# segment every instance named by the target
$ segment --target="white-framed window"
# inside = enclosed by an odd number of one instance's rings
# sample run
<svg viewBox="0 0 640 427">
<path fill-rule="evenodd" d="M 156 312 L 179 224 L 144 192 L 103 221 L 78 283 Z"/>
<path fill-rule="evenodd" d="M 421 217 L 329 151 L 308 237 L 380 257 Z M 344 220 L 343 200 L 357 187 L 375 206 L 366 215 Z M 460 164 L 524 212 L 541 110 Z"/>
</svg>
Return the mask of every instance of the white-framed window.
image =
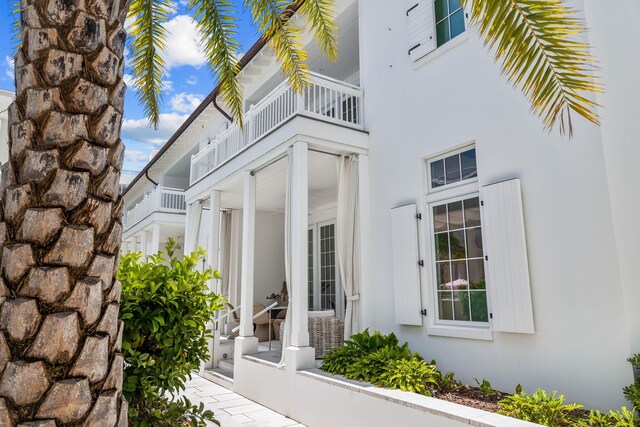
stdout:
<svg viewBox="0 0 640 427">
<path fill-rule="evenodd" d="M 336 248 L 335 219 L 312 224 L 308 231 L 308 285 L 309 293 L 308 306 L 310 310 L 335 310 L 338 318 L 343 318 L 345 305 L 344 298 L 344 292 L 340 280 L 336 254 Z"/>
<path fill-rule="evenodd" d="M 481 205 L 477 177 L 476 153 L 474 146 L 468 146 L 430 159 L 426 163 L 428 184 L 427 205 L 429 225 L 428 230 L 431 246 L 432 288 L 436 324 L 449 325 L 464 325 L 489 327 L 489 309 L 485 271 L 485 257 L 483 243 L 483 230 L 480 210 Z"/>
<path fill-rule="evenodd" d="M 408 22 L 408 54 L 412 60 L 416 61 L 465 32 L 468 24 L 468 15 L 462 7 L 460 0 L 408 0 L 406 13 Z"/>
</svg>

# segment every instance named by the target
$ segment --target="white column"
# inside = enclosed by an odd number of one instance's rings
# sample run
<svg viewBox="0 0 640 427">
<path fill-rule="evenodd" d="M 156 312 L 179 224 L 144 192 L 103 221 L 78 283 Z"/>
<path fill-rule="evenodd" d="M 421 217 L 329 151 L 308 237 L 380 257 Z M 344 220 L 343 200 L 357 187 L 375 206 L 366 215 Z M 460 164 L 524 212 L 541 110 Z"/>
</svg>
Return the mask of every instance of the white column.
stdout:
<svg viewBox="0 0 640 427">
<path fill-rule="evenodd" d="M 244 177 L 243 212 L 241 275 L 241 298 L 240 325 L 239 336 L 236 340 L 236 358 L 240 355 L 257 353 L 258 349 L 258 339 L 253 336 L 253 325 L 254 281 L 254 260 L 256 197 L 256 178 L 247 170 Z"/>
<path fill-rule="evenodd" d="M 141 233 L 141 247 L 142 257 L 141 259 L 146 262 L 147 260 L 148 250 L 147 246 L 148 240 L 148 232 L 144 229 Z"/>
<path fill-rule="evenodd" d="M 288 369 L 298 370 L 311 368 L 315 366 L 315 350 L 309 346 L 308 319 L 308 282 L 307 277 L 308 251 L 308 147 L 306 142 L 296 142 L 293 147 L 290 161 L 292 177 L 290 225 L 291 237 L 291 310 L 291 325 L 292 329 L 291 344 L 286 351 L 285 362 Z"/>
<path fill-rule="evenodd" d="M 213 271 L 219 268 L 220 227 L 221 214 L 220 212 L 221 206 L 221 193 L 218 189 L 211 192 L 210 203 L 211 220 L 210 229 L 211 231 L 209 237 L 207 252 L 208 265 Z M 220 281 L 214 279 L 210 285 L 210 291 L 220 293 Z"/>
<path fill-rule="evenodd" d="M 152 226 L 151 247 L 150 254 L 154 255 L 158 253 L 160 249 L 160 224 L 155 222 Z"/>
<path fill-rule="evenodd" d="M 359 245 L 360 253 L 360 318 L 360 329 L 363 330 L 372 325 L 373 320 L 372 307 L 372 302 L 371 271 L 369 263 L 370 257 L 370 242 L 369 238 L 370 234 L 369 210 L 369 159 L 367 154 L 360 154 L 358 161 L 359 204 L 360 226 L 360 241 Z"/>
</svg>

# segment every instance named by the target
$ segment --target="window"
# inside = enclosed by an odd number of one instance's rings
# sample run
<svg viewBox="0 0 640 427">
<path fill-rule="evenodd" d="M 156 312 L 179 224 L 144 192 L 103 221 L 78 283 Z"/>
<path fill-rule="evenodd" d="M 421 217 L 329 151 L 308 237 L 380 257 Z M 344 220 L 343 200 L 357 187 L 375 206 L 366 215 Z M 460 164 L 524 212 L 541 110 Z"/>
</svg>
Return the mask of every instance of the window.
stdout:
<svg viewBox="0 0 640 427">
<path fill-rule="evenodd" d="M 309 310 L 313 310 L 314 304 L 314 254 L 314 239 L 313 241 L 314 230 L 309 228 L 308 233 L 308 306 Z"/>
<path fill-rule="evenodd" d="M 427 161 L 427 165 L 429 194 L 427 198 L 429 202 L 431 244 L 433 251 L 432 259 L 436 323 L 465 324 L 487 326 L 489 319 L 485 273 L 485 262 L 481 218 L 475 147 L 467 147 Z"/>
<path fill-rule="evenodd" d="M 436 32 L 437 46 L 440 46 L 464 32 L 465 28 L 465 21 L 464 12 L 460 0 L 435 0 L 435 12 Z"/>
<path fill-rule="evenodd" d="M 477 175 L 476 155 L 475 148 L 471 148 L 445 157 L 436 159 L 429 161 L 428 167 L 430 188 L 434 189 L 461 182 L 476 179 Z"/>
<path fill-rule="evenodd" d="M 336 256 L 335 225 L 334 221 L 330 221 L 313 225 L 308 231 L 308 283 L 309 293 L 308 306 L 310 310 L 335 310 L 338 318 L 342 318 L 345 304 L 343 298 L 338 297 L 344 295 L 339 278 Z"/>
<path fill-rule="evenodd" d="M 444 321 L 488 322 L 488 314 L 481 225 L 479 197 L 475 196 L 438 204 L 432 206 L 432 215 L 433 239 L 435 251 L 436 292 L 438 319 Z"/>
</svg>

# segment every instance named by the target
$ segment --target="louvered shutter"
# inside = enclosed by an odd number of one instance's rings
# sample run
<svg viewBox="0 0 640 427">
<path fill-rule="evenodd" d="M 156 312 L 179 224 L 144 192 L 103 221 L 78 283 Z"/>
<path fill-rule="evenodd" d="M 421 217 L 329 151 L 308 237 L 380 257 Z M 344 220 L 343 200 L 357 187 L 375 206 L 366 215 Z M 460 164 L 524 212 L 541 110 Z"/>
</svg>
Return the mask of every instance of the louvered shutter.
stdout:
<svg viewBox="0 0 640 427">
<path fill-rule="evenodd" d="M 492 326 L 495 331 L 519 333 L 534 333 L 534 324 L 527 255 L 521 191 L 519 178 L 484 186 L 481 191 L 483 239 L 485 243 L 488 289 L 491 300 Z"/>
<path fill-rule="evenodd" d="M 437 45 L 435 31 L 434 8 L 434 4 L 433 0 L 409 0 L 407 6 L 408 28 L 409 32 L 408 49 L 408 53 L 412 60 L 416 60 L 436 49 Z"/>
<path fill-rule="evenodd" d="M 395 208 L 391 210 L 392 226 L 392 261 L 395 317 L 397 324 L 410 325 L 422 325 L 420 281 L 417 221 L 417 210 L 415 204 Z"/>
</svg>

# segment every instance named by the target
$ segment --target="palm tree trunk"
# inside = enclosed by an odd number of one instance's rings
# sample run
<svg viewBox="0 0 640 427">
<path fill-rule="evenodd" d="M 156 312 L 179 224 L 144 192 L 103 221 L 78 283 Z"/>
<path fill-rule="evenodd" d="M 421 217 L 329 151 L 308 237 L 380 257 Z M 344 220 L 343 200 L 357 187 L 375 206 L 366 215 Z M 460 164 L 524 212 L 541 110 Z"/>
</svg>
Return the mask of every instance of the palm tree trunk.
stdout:
<svg viewBox="0 0 640 427">
<path fill-rule="evenodd" d="M 125 88 L 122 80 L 125 33 L 123 24 L 129 5 L 126 0 L 22 0 L 21 9 L 22 44 L 15 57 L 16 99 L 9 109 L 10 139 L 10 161 L 2 167 L 0 234 L 1 271 L 0 292 L 0 426 L 22 426 L 26 421 L 31 426 L 88 426 L 123 427 L 127 425 L 127 406 L 122 397 L 123 358 L 121 354 L 122 324 L 118 319 L 121 285 L 114 279 L 119 261 L 122 203 L 117 190 L 125 148 L 119 138 Z"/>
</svg>

